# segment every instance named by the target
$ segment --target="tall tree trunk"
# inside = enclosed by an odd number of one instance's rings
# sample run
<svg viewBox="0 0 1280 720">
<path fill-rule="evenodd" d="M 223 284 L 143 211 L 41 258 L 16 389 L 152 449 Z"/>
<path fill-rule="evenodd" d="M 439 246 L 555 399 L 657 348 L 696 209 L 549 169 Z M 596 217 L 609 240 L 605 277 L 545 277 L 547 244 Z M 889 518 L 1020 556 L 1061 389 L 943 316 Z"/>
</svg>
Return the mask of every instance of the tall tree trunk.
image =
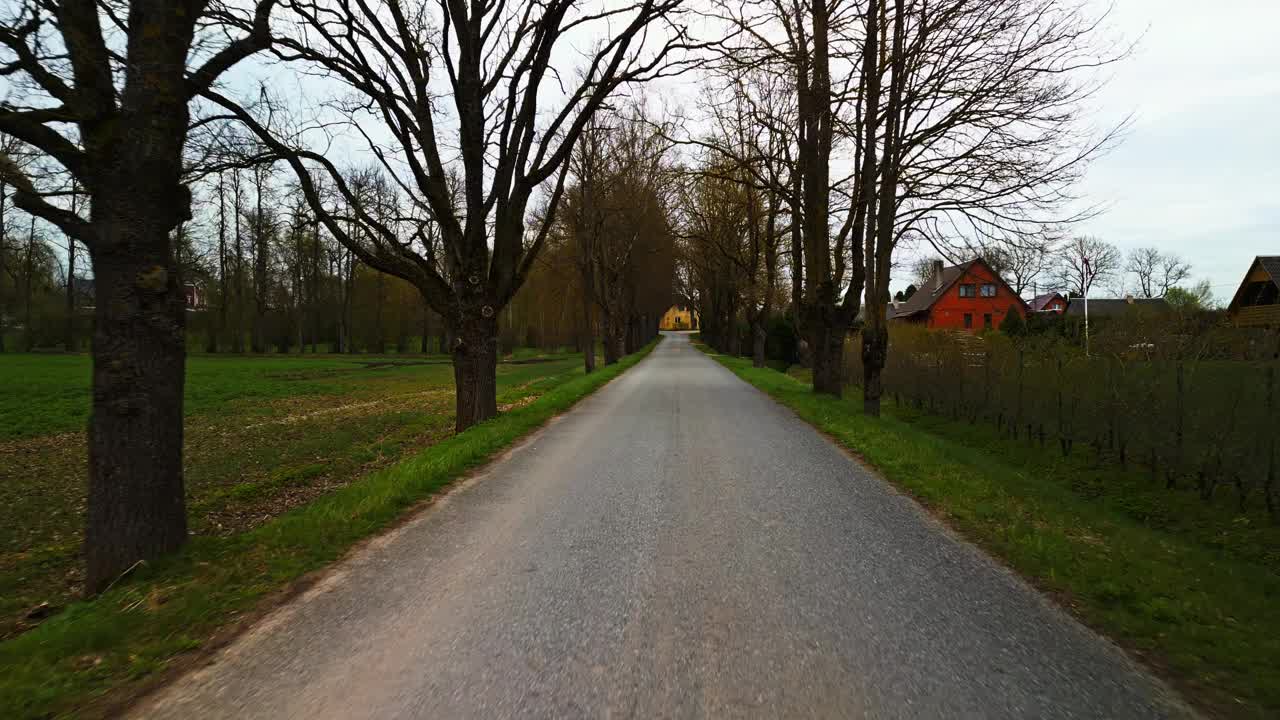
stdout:
<svg viewBox="0 0 1280 720">
<path fill-rule="evenodd" d="M 874 237 L 874 251 L 866 253 L 867 269 L 864 317 L 867 322 L 862 334 L 862 357 L 864 377 L 864 414 L 878 418 L 883 393 L 882 372 L 887 360 L 888 342 L 886 303 L 888 299 L 892 252 L 895 243 L 899 175 L 898 141 L 901 125 L 901 101 L 905 79 L 904 34 L 905 10 L 903 0 L 895 0 L 894 28 L 890 60 L 892 72 L 883 143 L 883 156 L 880 166 L 881 177 Z"/>
<path fill-rule="evenodd" d="M 306 261 L 306 249 L 304 243 L 304 224 L 298 223 L 294 228 L 294 295 L 294 313 L 293 322 L 295 338 L 299 355 L 306 353 L 304 333 L 306 310 L 306 279 L 305 275 Z"/>
<path fill-rule="evenodd" d="M 312 255 L 309 300 L 310 313 L 312 321 L 311 344 L 311 353 L 316 355 L 321 323 L 320 318 L 320 264 L 321 242 L 319 214 L 313 213 L 312 218 Z"/>
<path fill-rule="evenodd" d="M 807 348 L 807 339 L 803 323 L 805 319 L 803 309 L 804 275 L 805 277 L 804 256 L 803 223 L 792 221 L 790 231 L 790 249 L 791 305 L 788 312 L 791 316 L 798 358 L 802 367 L 810 367 L 811 361 Z M 799 217 L 801 208 L 797 206 L 802 195 L 802 175 L 798 172 L 793 172 L 791 182 L 791 197 L 796 199 L 790 208 L 792 218 Z M 790 152 L 784 143 L 785 158 L 790 159 Z"/>
<path fill-rule="evenodd" d="M 583 292 L 583 328 L 581 336 L 581 340 L 584 359 L 584 372 L 589 374 L 595 371 L 596 367 L 595 349 L 596 341 L 594 329 L 593 310 L 593 304 L 588 294 Z"/>
<path fill-rule="evenodd" d="M 253 284 L 254 288 L 254 314 L 252 322 L 251 350 L 255 353 L 266 353 L 265 329 L 268 298 L 268 281 L 267 277 L 268 255 L 268 229 L 263 215 L 262 198 L 262 184 L 259 182 L 257 196 L 257 215 L 255 223 Z"/>
<path fill-rule="evenodd" d="M 438 340 L 439 344 L 439 352 L 442 354 L 452 354 L 452 335 L 447 321 L 442 314 Z"/>
<path fill-rule="evenodd" d="M 75 325 L 76 320 L 75 313 L 75 278 L 76 244 L 74 238 L 68 237 L 68 260 L 66 277 L 65 300 L 65 319 L 63 344 L 65 352 L 74 352 L 76 348 Z"/>
<path fill-rule="evenodd" d="M 883 388 L 882 372 L 886 363 L 889 339 L 887 330 L 882 323 L 873 322 L 864 327 L 861 333 L 862 346 L 861 355 L 863 370 L 864 415 L 879 417 Z"/>
<path fill-rule="evenodd" d="M 430 310 L 424 299 L 423 305 L 422 318 L 422 334 L 420 347 L 421 353 L 425 355 L 429 353 L 429 340 L 431 333 Z"/>
<path fill-rule="evenodd" d="M 376 294 L 374 303 L 375 315 L 375 328 L 373 344 L 373 351 L 378 354 L 382 354 L 386 348 L 384 323 L 383 320 L 383 302 L 384 274 L 377 271 L 375 284 L 376 288 Z"/>
<path fill-rule="evenodd" d="M 766 364 L 766 346 L 767 332 L 764 322 L 764 310 L 757 313 L 752 323 L 752 352 L 753 366 L 757 368 L 763 368 Z"/>
<path fill-rule="evenodd" d="M 215 324 L 211 323 L 206 348 L 207 352 L 214 353 L 218 352 L 220 339 L 227 326 L 227 313 L 229 302 L 229 289 L 227 271 L 227 263 L 225 201 L 225 192 L 223 174 L 220 170 L 218 174 L 217 194 L 218 198 L 218 261 L 219 283 L 219 299 Z"/>
<path fill-rule="evenodd" d="M 34 248 L 36 240 L 35 228 L 36 222 L 36 216 L 31 217 L 25 263 L 25 280 L 24 284 L 25 306 L 24 346 L 25 352 L 30 352 L 34 349 L 35 343 L 33 320 L 33 290 L 34 268 Z"/>
<path fill-rule="evenodd" d="M 352 334 L 352 316 L 353 296 L 355 284 L 355 274 L 354 257 L 348 250 L 347 253 L 345 275 L 343 279 L 343 293 L 341 313 L 340 333 L 341 337 L 340 344 L 342 349 L 338 352 L 354 353 L 355 349 Z"/>
<path fill-rule="evenodd" d="M 843 353 L 847 330 L 845 325 L 826 316 L 809 318 L 805 323 L 809 340 L 814 392 L 841 397 L 843 388 Z"/>
<path fill-rule="evenodd" d="M 66 277 L 66 285 L 65 310 L 66 314 L 64 330 L 64 351 L 73 353 L 76 349 L 76 338 L 75 327 L 76 323 L 75 306 L 75 294 L 76 244 L 75 239 L 67 234 L 68 259 Z M 78 209 L 77 204 L 77 194 L 73 184 L 71 198 L 71 212 L 76 213 Z"/>
<path fill-rule="evenodd" d="M 5 240 L 7 233 L 6 203 L 8 191 L 7 183 L 0 182 L 0 283 L 7 271 L 6 264 L 7 260 L 5 252 Z M 5 352 L 5 321 L 7 309 L 4 294 L 0 290 L 0 353 Z"/>
<path fill-rule="evenodd" d="M 456 396 L 456 431 L 461 432 L 476 424 L 497 416 L 496 389 L 496 369 L 498 354 L 498 323 L 496 317 L 484 317 L 478 316 L 459 318 L 455 331 L 457 340 L 452 349 Z"/>
<path fill-rule="evenodd" d="M 623 345 L 625 354 L 633 354 L 638 348 L 637 340 L 639 331 L 639 319 L 634 315 L 628 315 Z"/>
<path fill-rule="evenodd" d="M 241 182 L 239 171 L 235 170 L 232 175 L 233 185 L 234 221 L 233 225 L 235 256 L 235 280 L 234 284 L 235 308 L 235 324 L 232 345 L 232 352 L 239 354 L 244 354 L 244 337 L 245 333 L 244 312 L 245 299 L 244 276 L 244 258 L 241 221 Z"/>
<path fill-rule="evenodd" d="M 737 321 L 737 317 L 736 296 L 734 296 L 727 305 L 727 312 L 724 325 L 725 331 L 725 352 L 733 357 L 737 357 L 741 355 L 741 335 Z"/>
<path fill-rule="evenodd" d="M 177 267 L 168 245 L 169 224 L 156 219 L 174 211 L 164 208 L 137 208 L 122 187 L 105 198 L 94 197 L 94 215 L 106 215 L 109 240 L 93 251 L 95 275 L 95 319 L 93 337 L 93 397 L 89 433 L 89 474 L 88 515 L 84 546 L 87 565 L 86 590 L 91 594 L 100 591 L 136 562 L 177 550 L 187 539 L 182 458 L 185 339 L 184 297 Z M 146 198 L 144 188 L 130 188 L 128 194 Z"/>
<path fill-rule="evenodd" d="M 604 312 L 602 316 L 603 343 L 604 359 L 605 365 L 612 365 L 617 363 L 624 354 L 623 341 L 623 334 L 625 330 L 625 324 L 612 313 Z"/>
</svg>

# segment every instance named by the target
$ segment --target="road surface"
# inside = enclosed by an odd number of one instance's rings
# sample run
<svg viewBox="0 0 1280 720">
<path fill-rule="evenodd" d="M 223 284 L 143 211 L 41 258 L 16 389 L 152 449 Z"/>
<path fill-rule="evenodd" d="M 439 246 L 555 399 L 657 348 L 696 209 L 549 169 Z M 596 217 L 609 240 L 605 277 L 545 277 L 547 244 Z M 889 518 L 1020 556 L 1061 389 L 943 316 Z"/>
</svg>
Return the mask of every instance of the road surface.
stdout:
<svg viewBox="0 0 1280 720">
<path fill-rule="evenodd" d="M 212 663 L 146 699 L 136 717 L 227 719 L 797 717 L 936 718 L 1148 718 L 1189 716 L 1189 711 L 1164 687 L 975 548 L 957 538 L 801 421 L 691 346 L 683 335 L 671 335 L 644 361 L 432 508 L 337 566 L 318 586 L 272 615 L 217 655 Z"/>
</svg>

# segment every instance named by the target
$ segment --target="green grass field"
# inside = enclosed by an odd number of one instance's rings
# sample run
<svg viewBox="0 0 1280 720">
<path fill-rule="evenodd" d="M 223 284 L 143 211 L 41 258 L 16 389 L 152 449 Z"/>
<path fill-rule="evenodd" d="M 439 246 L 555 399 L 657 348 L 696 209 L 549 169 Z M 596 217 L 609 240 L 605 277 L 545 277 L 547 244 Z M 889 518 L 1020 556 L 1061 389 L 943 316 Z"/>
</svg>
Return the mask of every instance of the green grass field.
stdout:
<svg viewBox="0 0 1280 720">
<path fill-rule="evenodd" d="M 1055 449 L 1005 441 L 987 427 L 922 414 L 886 403 L 879 421 L 862 416 L 859 391 L 851 387 L 845 400 L 815 395 L 804 381 L 773 370 L 752 368 L 750 360 L 717 355 L 717 360 L 847 447 L 953 527 L 1053 596 L 1085 622 L 1107 634 L 1175 684 L 1209 716 L 1265 719 L 1280 715 L 1280 532 L 1259 510 L 1239 515 L 1227 501 L 1205 506 L 1191 491 L 1171 494 L 1145 475 L 1094 465 L 1082 457 L 1065 459 Z"/>
<path fill-rule="evenodd" d="M 73 602 L 82 496 L 83 447 L 62 436 L 10 437 L 1 447 L 0 532 L 4 532 L 3 597 L 9 638 L 0 643 L 0 718 L 107 715 L 175 658 L 203 646 L 221 628 L 297 578 L 340 557 L 354 543 L 391 524 L 407 510 L 639 361 L 653 346 L 614 365 L 583 376 L 580 356 L 521 357 L 522 362 L 499 366 L 499 419 L 453 434 L 451 368 L 446 364 L 387 364 L 380 358 L 192 358 L 188 397 L 206 398 L 189 409 L 187 458 L 190 512 L 196 535 L 185 551 L 141 569 L 92 602 Z M 64 609 L 34 627 L 22 628 L 21 611 L 43 598 Z M 63 464 L 65 473 L 53 484 L 46 470 L 32 471 L 35 462 Z M 73 408 L 48 416 L 51 428 L 76 420 Z M 6 392 L 22 385 L 21 379 L 1 372 Z M 72 358 L 55 372 L 82 373 Z M 11 365 L 29 367 L 27 357 Z"/>
<path fill-rule="evenodd" d="M 197 536 L 224 536 L 242 532 L 450 435 L 453 424 L 452 369 L 445 357 L 373 357 L 365 356 L 273 357 L 194 356 L 188 360 L 185 465 L 191 527 Z M 84 429 L 88 414 L 90 364 L 87 356 L 0 355 L 0 574 L 0 640 L 30 626 L 23 616 L 41 602 L 62 608 L 80 589 L 79 551 L 87 469 Z M 508 407 L 528 401 L 580 374 L 581 356 L 555 355 L 533 362 L 499 366 L 499 403 Z"/>
<path fill-rule="evenodd" d="M 193 355 L 188 358 L 185 397 L 186 414 L 241 413 L 245 404 L 306 395 L 342 395 L 351 387 L 350 377 L 381 363 L 435 363 L 448 369 L 447 356 L 354 356 L 332 355 L 308 356 L 272 356 Z M 89 415 L 91 367 L 88 355 L 0 354 L 0 440 L 82 431 Z M 422 366 L 423 373 L 441 370 Z"/>
</svg>

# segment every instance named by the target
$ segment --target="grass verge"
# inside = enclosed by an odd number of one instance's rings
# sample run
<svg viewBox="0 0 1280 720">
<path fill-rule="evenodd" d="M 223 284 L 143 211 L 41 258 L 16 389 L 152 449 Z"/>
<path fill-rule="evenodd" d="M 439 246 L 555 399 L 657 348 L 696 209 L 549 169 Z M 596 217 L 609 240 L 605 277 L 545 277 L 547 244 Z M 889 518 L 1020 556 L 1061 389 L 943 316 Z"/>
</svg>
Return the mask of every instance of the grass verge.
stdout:
<svg viewBox="0 0 1280 720">
<path fill-rule="evenodd" d="M 1280 613 L 1275 612 L 1280 585 L 1274 565 L 1202 543 L 1196 537 L 1172 528 L 1152 527 L 1116 506 L 1075 491 L 1069 479 L 1049 476 L 1017 453 L 1003 454 L 965 434 L 965 430 L 934 418 L 923 424 L 888 406 L 878 421 L 862 416 L 860 398 L 838 399 L 814 394 L 806 384 L 776 370 L 752 368 L 750 360 L 713 354 L 720 363 L 841 443 L 962 533 L 1056 598 L 1086 623 L 1108 635 L 1178 687 L 1187 699 L 1212 717 L 1263 718 L 1280 716 Z"/>
<path fill-rule="evenodd" d="M 79 602 L 32 630 L 0 644 L 0 717 L 17 719 L 109 714 L 130 688 L 137 688 L 180 655 L 203 647 L 223 628 L 305 575 L 339 559 L 351 546 L 397 521 L 408 510 L 636 364 L 652 349 L 653 344 L 617 363 L 549 389 L 535 401 L 431 446 L 424 452 L 368 476 L 245 533 L 227 537 L 196 537 L 183 552 L 136 571 L 127 581 L 92 601 Z"/>
<path fill-rule="evenodd" d="M 447 360 L 436 357 L 195 356 L 187 361 L 184 467 L 189 529 L 195 537 L 238 535 L 419 452 L 453 434 L 453 372 Z M 0 413 L 20 435 L 6 435 L 6 424 L 0 421 L 0 643 L 39 625 L 80 596 L 83 582 L 82 535 L 85 520 L 88 464 L 84 416 L 90 406 L 89 356 L 0 355 Z M 555 354 L 498 363 L 497 400 L 502 412 L 533 401 L 544 392 L 581 375 L 582 355 Z M 38 434 L 41 411 L 59 407 L 60 428 Z M 22 420 L 34 418 L 30 429 Z"/>
</svg>

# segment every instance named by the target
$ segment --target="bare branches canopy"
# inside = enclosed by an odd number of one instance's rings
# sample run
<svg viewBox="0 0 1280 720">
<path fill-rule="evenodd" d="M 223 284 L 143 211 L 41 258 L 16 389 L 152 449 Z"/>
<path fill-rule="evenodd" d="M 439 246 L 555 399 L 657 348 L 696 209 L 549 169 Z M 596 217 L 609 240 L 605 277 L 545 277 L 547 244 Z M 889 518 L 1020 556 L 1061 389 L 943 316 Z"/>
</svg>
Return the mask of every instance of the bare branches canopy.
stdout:
<svg viewBox="0 0 1280 720">
<path fill-rule="evenodd" d="M 564 185 L 569 154 L 593 115 L 620 89 L 681 71 L 690 60 L 691 42 L 680 0 L 651 0 L 598 6 L 565 0 L 518 3 L 473 3 L 394 0 L 356 4 L 345 0 L 286 0 L 289 20 L 274 42 L 274 55 L 302 72 L 319 72 L 346 88 L 345 100 L 332 105 L 359 134 L 400 194 L 411 223 L 430 226 L 441 238 L 438 262 L 427 259 L 403 227 L 382 222 L 357 203 L 338 166 L 305 142 L 305 133 L 289 132 L 219 92 L 207 91 L 206 96 L 249 127 L 259 139 L 294 168 L 313 208 L 331 232 L 369 265 L 413 282 L 432 307 L 446 316 L 455 329 L 459 430 L 494 414 L 495 317 L 520 288 L 549 232 Z M 546 193 L 549 212 L 531 221 L 526 212 L 536 193 Z M 315 189 L 320 176 L 337 197 L 324 199 Z M 337 202 L 351 211 L 344 217 L 332 209 Z M 597 37 L 588 47 L 576 40 Z"/>
</svg>

